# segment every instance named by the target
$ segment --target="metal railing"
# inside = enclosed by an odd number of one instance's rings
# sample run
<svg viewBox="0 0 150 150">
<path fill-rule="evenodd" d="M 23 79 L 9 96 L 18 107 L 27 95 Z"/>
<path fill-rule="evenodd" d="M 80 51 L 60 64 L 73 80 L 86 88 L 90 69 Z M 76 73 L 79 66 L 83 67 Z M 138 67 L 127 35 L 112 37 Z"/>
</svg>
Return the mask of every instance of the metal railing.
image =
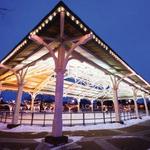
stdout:
<svg viewBox="0 0 150 150">
<path fill-rule="evenodd" d="M 93 111 L 95 112 L 69 112 L 64 112 L 62 115 L 63 125 L 65 126 L 84 125 L 94 124 L 94 125 L 98 124 L 107 123 L 111 123 L 115 122 L 115 113 L 111 111 L 105 112 L 97 111 Z M 48 112 L 29 112 L 21 111 L 19 117 L 19 124 L 30 125 L 41 125 L 43 126 L 52 125 L 54 113 Z M 11 123 L 13 114 L 13 112 L 5 111 L 1 111 L 0 114 L 0 122 L 7 123 Z M 127 120 L 136 118 L 135 113 L 133 112 L 121 112 L 121 120 Z M 143 114 L 144 113 L 140 113 L 141 117 Z"/>
</svg>

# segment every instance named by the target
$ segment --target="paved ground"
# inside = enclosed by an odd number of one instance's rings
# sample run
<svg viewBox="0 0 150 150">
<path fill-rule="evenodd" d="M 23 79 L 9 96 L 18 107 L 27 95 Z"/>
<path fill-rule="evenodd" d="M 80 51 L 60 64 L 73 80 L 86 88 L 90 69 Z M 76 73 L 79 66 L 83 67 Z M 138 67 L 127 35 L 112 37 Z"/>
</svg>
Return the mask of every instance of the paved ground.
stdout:
<svg viewBox="0 0 150 150">
<path fill-rule="evenodd" d="M 80 141 L 65 147 L 61 148 L 61 150 L 150 150 L 150 121 L 147 121 L 131 127 L 130 127 L 122 129 L 110 130 L 89 131 L 68 132 L 63 133 L 66 134 L 76 136 L 83 136 L 83 137 Z M 40 150 L 47 150 L 51 148 L 43 143 L 41 145 L 41 139 L 35 139 L 36 135 L 36 133 L 31 133 L 28 135 L 24 135 L 26 134 L 19 135 L 14 133 L 14 138 L 10 137 L 8 133 L 7 134 L 3 133 L 0 133 L 0 150 L 35 150 L 33 149 Z M 42 138 L 47 133 L 41 133 L 38 137 L 38 138 Z M 22 138 L 26 136 L 26 139 Z M 29 135 L 31 134 L 32 136 Z"/>
<path fill-rule="evenodd" d="M 75 144 L 68 147 L 65 149 L 72 150 L 70 149 L 79 150 L 118 150 L 150 150 L 150 121 L 146 121 L 146 122 L 135 125 L 134 126 L 122 129 L 112 130 L 114 132 L 118 133 L 118 135 L 101 136 L 95 137 L 85 137 L 79 142 L 75 143 Z"/>
</svg>

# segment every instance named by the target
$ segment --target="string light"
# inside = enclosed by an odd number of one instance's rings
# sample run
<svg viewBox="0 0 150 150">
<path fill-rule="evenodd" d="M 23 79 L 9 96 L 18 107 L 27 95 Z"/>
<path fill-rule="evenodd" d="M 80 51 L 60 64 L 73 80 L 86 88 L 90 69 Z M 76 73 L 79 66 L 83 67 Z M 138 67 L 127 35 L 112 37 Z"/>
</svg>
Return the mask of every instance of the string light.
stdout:
<svg viewBox="0 0 150 150">
<path fill-rule="evenodd" d="M 90 32 L 91 35 L 93 35 L 93 32 Z"/>
<path fill-rule="evenodd" d="M 57 10 L 58 10 L 59 13 L 61 10 L 60 6 Z"/>
<path fill-rule="evenodd" d="M 93 35 L 93 39 L 97 38 L 95 37 L 97 36 Z"/>
<path fill-rule="evenodd" d="M 79 22 L 80 21 L 76 20 L 76 24 L 79 24 Z"/>
<path fill-rule="evenodd" d="M 63 11 L 65 10 L 64 7 L 61 7 L 60 10 Z"/>
<path fill-rule="evenodd" d="M 66 15 L 69 16 L 70 16 L 70 14 L 67 10 Z"/>
<path fill-rule="evenodd" d="M 45 23 L 48 24 L 49 20 L 47 19 L 46 18 Z"/>
<path fill-rule="evenodd" d="M 80 24 L 80 28 L 83 28 L 83 26 L 84 25 Z"/>
<path fill-rule="evenodd" d="M 51 15 L 47 18 L 51 21 L 53 18 L 53 16 Z"/>
<path fill-rule="evenodd" d="M 57 13 L 55 12 L 54 11 L 53 16 L 56 16 Z"/>
<path fill-rule="evenodd" d="M 40 30 L 43 28 L 40 26 L 37 28 Z"/>
<path fill-rule="evenodd" d="M 84 29 L 85 33 L 87 30 L 87 28 L 85 26 Z"/>
<path fill-rule="evenodd" d="M 38 33 L 39 31 L 39 29 L 36 29 L 35 32 Z"/>
<path fill-rule="evenodd" d="M 42 23 L 42 27 L 45 27 L 45 23 Z"/>
<path fill-rule="evenodd" d="M 71 20 L 73 20 L 74 22 L 75 18 L 74 16 L 73 16 L 71 16 Z"/>
</svg>

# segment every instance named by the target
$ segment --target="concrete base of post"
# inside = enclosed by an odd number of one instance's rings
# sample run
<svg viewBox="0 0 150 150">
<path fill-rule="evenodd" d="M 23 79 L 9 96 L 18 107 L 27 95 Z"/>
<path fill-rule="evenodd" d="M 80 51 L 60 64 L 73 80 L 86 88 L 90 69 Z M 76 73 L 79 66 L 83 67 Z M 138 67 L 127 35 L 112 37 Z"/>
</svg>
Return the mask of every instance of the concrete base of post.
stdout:
<svg viewBox="0 0 150 150">
<path fill-rule="evenodd" d="M 117 123 L 124 124 L 124 121 L 120 120 L 121 121 L 113 121 L 110 123 Z"/>
<path fill-rule="evenodd" d="M 20 126 L 20 124 L 9 124 L 8 123 L 7 128 L 10 129 Z"/>
<path fill-rule="evenodd" d="M 56 146 L 63 144 L 69 143 L 68 142 L 68 136 L 61 136 L 57 137 L 51 136 L 46 136 L 45 138 L 45 142 L 53 145 Z"/>
</svg>

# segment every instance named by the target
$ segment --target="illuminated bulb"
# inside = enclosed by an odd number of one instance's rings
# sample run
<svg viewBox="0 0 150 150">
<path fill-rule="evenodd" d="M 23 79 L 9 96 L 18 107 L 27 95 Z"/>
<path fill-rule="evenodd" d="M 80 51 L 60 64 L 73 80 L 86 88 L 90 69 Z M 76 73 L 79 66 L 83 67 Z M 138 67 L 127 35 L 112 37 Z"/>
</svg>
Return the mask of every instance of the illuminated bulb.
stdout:
<svg viewBox="0 0 150 150">
<path fill-rule="evenodd" d="M 85 26 L 84 29 L 85 33 L 87 30 L 87 28 Z"/>
<path fill-rule="evenodd" d="M 70 16 L 70 13 L 68 12 L 65 13 L 67 14 L 65 15 Z"/>
<path fill-rule="evenodd" d="M 58 9 L 58 12 L 62 11 L 61 10 L 60 6 Z"/>
<path fill-rule="evenodd" d="M 102 43 L 100 42 L 102 41 L 98 40 L 98 44 Z"/>
<path fill-rule="evenodd" d="M 103 43 L 101 41 L 101 46 L 103 46 Z"/>
<path fill-rule="evenodd" d="M 34 35 L 37 33 L 34 31 L 33 34 Z"/>
<path fill-rule="evenodd" d="M 47 19 L 46 18 L 45 23 L 48 24 L 49 20 Z"/>
<path fill-rule="evenodd" d="M 79 22 L 80 21 L 76 20 L 76 24 L 79 24 Z"/>
<path fill-rule="evenodd" d="M 71 19 L 74 20 L 75 20 L 74 16 L 71 16 Z"/>
<path fill-rule="evenodd" d="M 34 31 L 37 33 L 40 31 L 37 29 Z"/>
<path fill-rule="evenodd" d="M 55 12 L 54 11 L 53 16 L 56 16 L 57 13 Z"/>
<path fill-rule="evenodd" d="M 66 10 L 62 7 L 59 9 L 62 11 Z"/>
<path fill-rule="evenodd" d="M 93 37 L 94 40 L 96 38 L 94 34 Z"/>
<path fill-rule="evenodd" d="M 53 19 L 53 16 L 50 15 L 48 18 L 50 21 Z"/>
<path fill-rule="evenodd" d="M 90 32 L 91 35 L 93 35 L 93 32 Z"/>
<path fill-rule="evenodd" d="M 46 26 L 45 25 L 45 23 L 42 23 L 42 27 Z"/>
<path fill-rule="evenodd" d="M 26 45 L 27 41 L 27 40 L 25 40 L 24 42 Z"/>
<path fill-rule="evenodd" d="M 83 26 L 84 25 L 80 24 L 80 28 L 83 28 Z"/>
<path fill-rule="evenodd" d="M 40 30 L 43 28 L 40 26 L 37 28 Z"/>
<path fill-rule="evenodd" d="M 98 42 L 98 38 L 96 38 L 95 41 Z"/>
<path fill-rule="evenodd" d="M 108 50 L 108 47 L 106 45 L 105 49 Z"/>
</svg>

